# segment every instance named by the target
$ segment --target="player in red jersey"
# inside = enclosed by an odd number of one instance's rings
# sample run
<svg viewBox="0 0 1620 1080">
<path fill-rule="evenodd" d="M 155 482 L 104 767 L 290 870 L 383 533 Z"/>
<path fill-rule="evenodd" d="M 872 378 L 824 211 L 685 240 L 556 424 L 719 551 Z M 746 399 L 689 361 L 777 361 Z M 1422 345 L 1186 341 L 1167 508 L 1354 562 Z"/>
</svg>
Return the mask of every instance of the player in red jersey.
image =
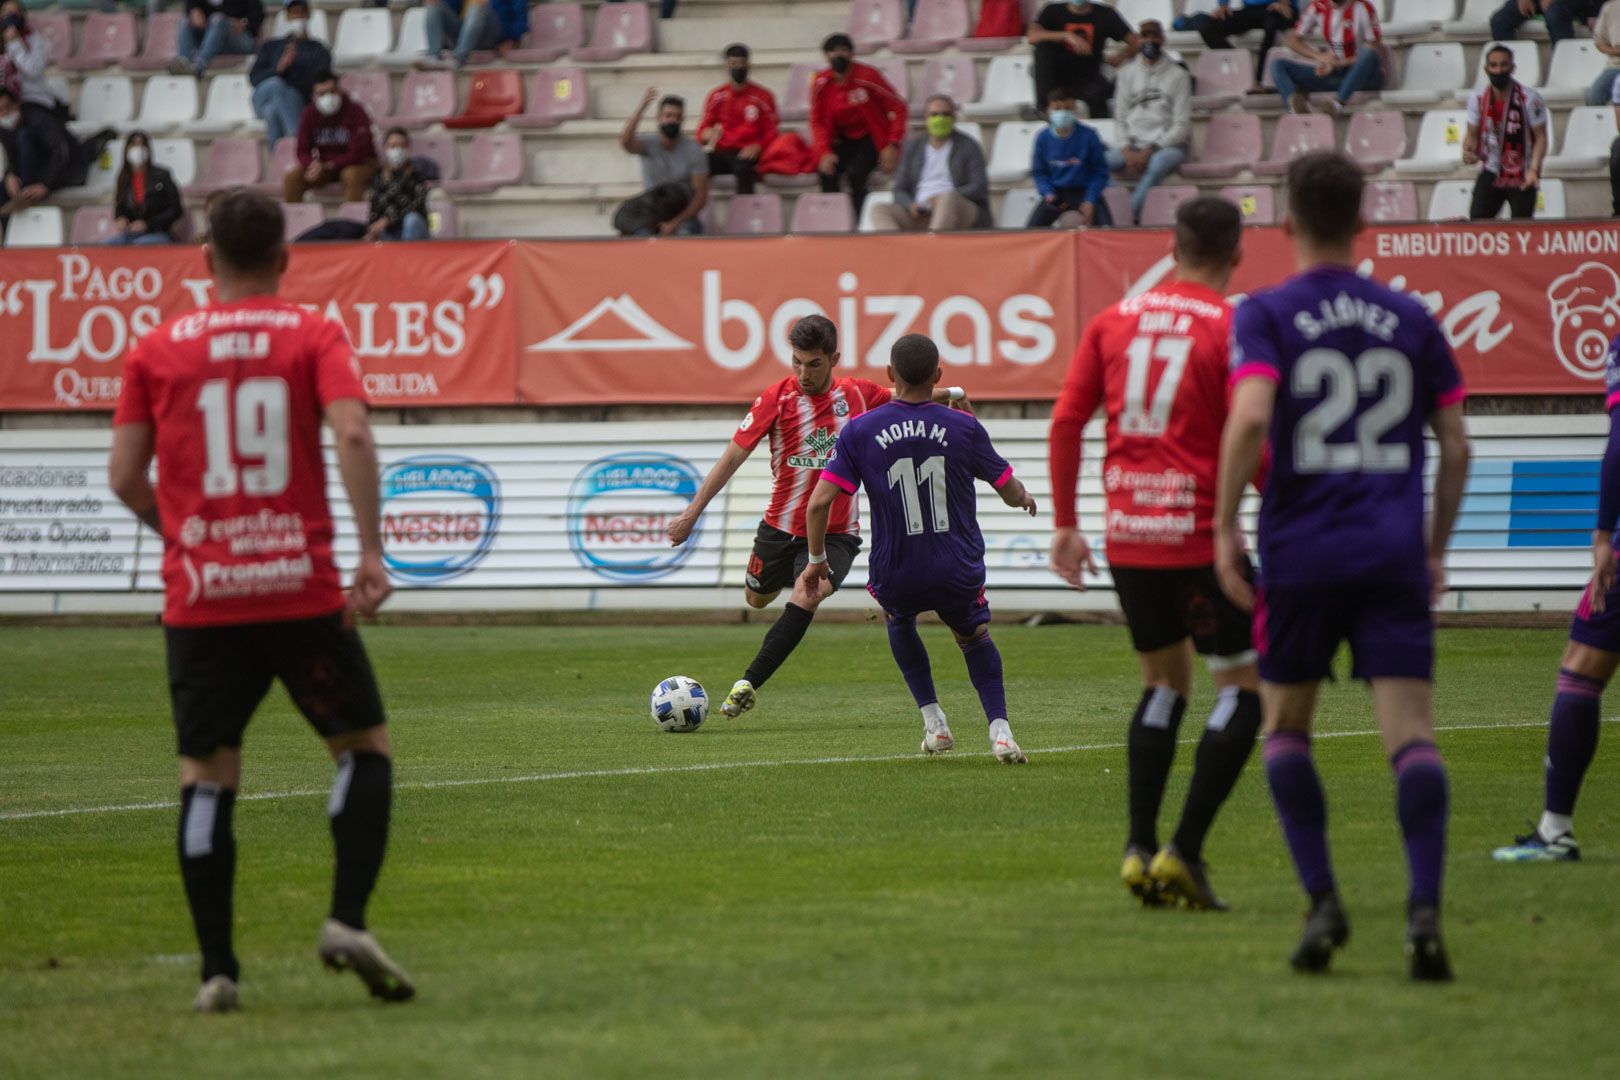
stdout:
<svg viewBox="0 0 1620 1080">
<path fill-rule="evenodd" d="M 235 848 L 231 822 L 241 775 L 241 744 L 246 724 L 276 678 L 326 742 L 338 766 L 328 810 L 336 855 L 332 904 L 317 945 L 319 958 L 332 969 L 353 968 L 376 997 L 399 1002 L 414 995 L 412 983 L 365 929 L 364 912 L 385 855 L 393 773 L 383 708 L 370 664 L 347 611 L 372 615 L 392 590 L 382 561 L 377 460 L 358 368 L 342 326 L 275 297 L 288 261 L 280 205 L 261 196 L 232 192 L 210 211 L 206 256 L 216 288 L 213 304 L 167 322 L 140 341 L 126 359 L 109 466 L 111 489 L 140 519 L 163 536 L 164 621 L 170 686 L 180 759 L 181 807 L 178 842 L 181 871 L 203 959 L 197 1011 L 224 1012 L 237 1007 L 239 966 L 231 943 Z M 362 555 L 346 602 L 332 554 L 333 532 L 320 439 L 323 418 L 333 431 L 341 477 L 354 509 Z M 155 489 L 148 476 L 154 454 L 162 474 Z"/>
<path fill-rule="evenodd" d="M 753 404 L 726 449 L 705 478 L 687 509 L 671 520 L 666 531 L 673 546 L 685 544 L 701 514 L 760 442 L 769 436 L 773 479 L 772 497 L 757 531 L 745 578 L 745 600 L 752 608 L 765 609 L 784 588 L 793 588 L 782 616 L 772 625 L 752 663 L 721 705 L 721 712 L 734 719 L 754 706 L 758 690 L 800 643 L 819 605 L 841 585 L 861 547 L 855 500 L 840 500 L 828 525 L 827 550 L 830 574 L 813 593 L 800 580 L 808 559 L 806 511 L 810 495 L 841 430 L 850 419 L 890 401 L 892 391 L 869 380 L 834 375 L 840 358 L 836 324 L 821 314 L 801 318 L 790 332 L 794 374 L 768 387 Z M 936 390 L 936 400 L 968 408 L 960 387 Z"/>
<path fill-rule="evenodd" d="M 1082 430 L 1100 403 L 1106 416 L 1106 545 L 1109 567 L 1141 666 L 1145 687 L 1127 733 L 1130 830 L 1121 876 L 1145 905 L 1175 900 L 1200 909 L 1225 910 L 1208 882 L 1201 850 L 1213 818 L 1239 777 L 1256 740 L 1261 720 L 1257 671 L 1249 618 L 1224 596 L 1215 578 L 1212 519 L 1221 433 L 1227 407 L 1230 309 L 1221 295 L 1241 256 L 1241 217 L 1235 205 L 1204 196 L 1181 205 L 1176 216 L 1175 281 L 1122 301 L 1101 313 L 1087 326 L 1054 412 L 1048 447 L 1056 517 L 1052 569 L 1077 588 L 1086 588 L 1082 572 L 1097 573 L 1088 542 L 1077 527 L 1076 496 Z M 1159 849 L 1156 823 L 1191 686 L 1193 649 L 1204 657 L 1219 694 L 1201 738 L 1183 815 L 1171 844 Z"/>
</svg>

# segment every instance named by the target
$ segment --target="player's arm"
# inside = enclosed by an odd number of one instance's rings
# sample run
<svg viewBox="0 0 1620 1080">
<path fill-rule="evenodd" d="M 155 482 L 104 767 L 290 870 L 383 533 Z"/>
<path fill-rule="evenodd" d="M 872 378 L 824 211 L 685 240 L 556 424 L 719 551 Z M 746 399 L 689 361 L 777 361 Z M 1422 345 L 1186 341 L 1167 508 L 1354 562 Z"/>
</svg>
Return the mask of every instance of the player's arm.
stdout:
<svg viewBox="0 0 1620 1080">
<path fill-rule="evenodd" d="M 1550 121 L 1544 117 L 1542 124 L 1532 127 L 1532 146 L 1529 166 L 1524 179 L 1523 188 L 1527 189 L 1539 183 L 1543 162 L 1549 147 Z"/>
<path fill-rule="evenodd" d="M 358 398 L 347 397 L 329 401 L 324 410 L 326 422 L 332 429 L 342 482 L 350 502 L 360 545 L 360 562 L 354 574 L 350 597 L 351 606 L 359 615 L 372 616 L 393 591 L 384 565 L 380 521 L 380 490 L 378 461 L 366 403 Z"/>
<path fill-rule="evenodd" d="M 1216 572 L 1223 590 L 1232 601 L 1243 610 L 1252 610 L 1254 599 L 1253 589 L 1243 571 L 1243 545 L 1237 521 L 1238 508 L 1244 488 L 1256 474 L 1275 405 L 1276 383 L 1270 378 L 1251 376 L 1240 380 L 1233 389 L 1229 412 L 1223 432 L 1218 476 L 1214 525 Z"/>
<path fill-rule="evenodd" d="M 1600 613 L 1606 608 L 1606 595 L 1613 587 L 1616 577 L 1616 558 L 1613 541 L 1616 523 L 1620 518 L 1620 419 L 1613 414 L 1613 407 L 1620 404 L 1620 392 L 1610 394 L 1610 425 L 1609 436 L 1601 464 L 1598 512 L 1596 526 L 1592 534 L 1592 552 L 1594 569 L 1591 596 L 1593 610 Z"/>
<path fill-rule="evenodd" d="M 150 422 L 121 423 L 114 428 L 113 441 L 108 467 L 110 488 L 125 506 L 143 523 L 161 535 L 162 528 L 157 505 L 157 496 L 149 474 L 155 446 L 154 428 Z"/>
<path fill-rule="evenodd" d="M 1444 561 L 1445 552 L 1457 520 L 1466 482 L 1471 451 L 1464 420 L 1462 403 L 1458 401 L 1437 409 L 1428 419 L 1439 445 L 1439 459 L 1428 538 L 1428 556 L 1432 587 L 1432 600 L 1437 601 L 1446 588 Z"/>
<path fill-rule="evenodd" d="M 1053 500 L 1054 532 L 1050 566 L 1054 573 L 1077 589 L 1085 590 L 1084 573 L 1096 575 L 1098 571 L 1088 542 L 1078 527 L 1077 490 L 1082 460 L 1082 440 L 1084 427 L 1096 410 L 1101 398 L 1101 370 L 1094 333 L 1089 327 L 1072 361 L 1055 407 L 1048 439 L 1048 461 Z"/>
<path fill-rule="evenodd" d="M 932 392 L 931 399 L 934 403 L 944 404 L 972 415 L 973 411 L 971 403 L 968 399 L 964 388 L 957 386 L 936 386 Z"/>
<path fill-rule="evenodd" d="M 810 495 L 806 511 L 808 563 L 801 579 L 813 595 L 817 595 L 821 582 L 828 579 L 829 573 L 826 557 L 826 536 L 830 518 L 831 508 L 836 499 L 850 493 L 833 481 L 824 473 Z"/>
<path fill-rule="evenodd" d="M 1004 503 L 1010 507 L 1023 510 L 1032 517 L 1036 515 L 1038 508 L 1036 502 L 1018 477 L 1011 475 L 1010 467 L 1003 480 L 994 487 Z"/>
<path fill-rule="evenodd" d="M 752 452 L 752 447 L 744 447 L 733 441 L 728 443 L 724 451 L 705 477 L 687 508 L 673 518 L 665 528 L 672 546 L 679 546 L 688 540 L 697 520 L 713 499 L 728 483 Z"/>
</svg>

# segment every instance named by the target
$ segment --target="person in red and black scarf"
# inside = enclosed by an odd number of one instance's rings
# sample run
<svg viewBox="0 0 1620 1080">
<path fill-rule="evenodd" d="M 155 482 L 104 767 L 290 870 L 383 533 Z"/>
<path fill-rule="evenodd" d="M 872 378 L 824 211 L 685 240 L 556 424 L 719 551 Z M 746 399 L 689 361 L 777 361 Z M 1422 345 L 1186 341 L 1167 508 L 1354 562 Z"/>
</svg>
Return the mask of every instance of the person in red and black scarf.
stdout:
<svg viewBox="0 0 1620 1080">
<path fill-rule="evenodd" d="M 1464 164 L 1483 166 L 1474 188 L 1470 210 L 1470 220 L 1494 219 L 1505 203 L 1514 218 L 1531 218 L 1535 213 L 1541 166 L 1548 148 L 1550 128 L 1547 108 L 1539 93 L 1514 79 L 1515 64 L 1512 50 L 1497 43 L 1488 49 L 1485 62 L 1488 85 L 1470 95 L 1467 107 L 1468 127 L 1462 150 Z"/>
</svg>

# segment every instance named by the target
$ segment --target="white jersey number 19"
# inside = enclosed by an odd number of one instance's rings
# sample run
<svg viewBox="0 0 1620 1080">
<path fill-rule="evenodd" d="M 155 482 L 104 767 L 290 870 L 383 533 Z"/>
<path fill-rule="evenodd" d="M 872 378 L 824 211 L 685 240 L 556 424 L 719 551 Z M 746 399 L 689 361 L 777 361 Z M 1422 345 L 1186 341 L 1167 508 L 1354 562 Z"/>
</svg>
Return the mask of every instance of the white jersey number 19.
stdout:
<svg viewBox="0 0 1620 1080">
<path fill-rule="evenodd" d="M 1123 409 L 1120 418 L 1120 429 L 1123 434 L 1156 438 L 1165 435 L 1177 390 L 1185 372 L 1194 342 L 1192 338 L 1139 336 L 1133 339 L 1126 350 L 1128 365 Z M 1153 360 L 1162 361 L 1165 365 L 1150 402 L 1146 398 L 1149 372 Z"/>
<path fill-rule="evenodd" d="M 203 415 L 206 457 L 203 490 L 207 498 L 231 497 L 241 491 L 249 496 L 272 497 L 283 493 L 289 482 L 288 385 L 280 377 L 256 377 L 242 380 L 236 387 L 234 397 L 234 422 L 229 379 L 213 379 L 204 383 L 197 397 L 197 408 Z M 250 465 L 247 459 L 259 459 Z M 239 469 L 237 459 L 244 461 Z"/>
</svg>

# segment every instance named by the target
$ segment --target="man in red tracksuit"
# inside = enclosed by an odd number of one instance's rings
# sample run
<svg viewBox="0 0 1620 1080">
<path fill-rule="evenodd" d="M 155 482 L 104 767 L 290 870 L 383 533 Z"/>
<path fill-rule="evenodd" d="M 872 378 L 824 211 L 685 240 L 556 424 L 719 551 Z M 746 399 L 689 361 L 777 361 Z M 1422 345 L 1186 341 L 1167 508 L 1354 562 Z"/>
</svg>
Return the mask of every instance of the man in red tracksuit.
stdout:
<svg viewBox="0 0 1620 1080">
<path fill-rule="evenodd" d="M 307 191 L 335 182 L 341 183 L 344 202 L 359 202 L 367 200 L 369 185 L 379 166 L 371 129 L 371 119 L 364 106 L 342 91 L 336 75 L 327 70 L 316 77 L 311 102 L 301 115 L 297 137 L 297 164 L 283 175 L 283 198 L 286 203 L 302 202 Z"/>
<path fill-rule="evenodd" d="M 711 175 L 735 175 L 738 194 L 754 194 L 759 160 L 764 150 L 778 135 L 779 116 L 774 95 L 766 88 L 749 80 L 750 54 L 746 45 L 732 44 L 724 51 L 730 81 L 711 91 L 706 99 L 697 134 L 698 141 L 707 147 Z"/>
<path fill-rule="evenodd" d="M 866 196 L 868 179 L 875 168 L 892 174 L 897 164 L 907 129 L 907 105 L 878 69 L 853 61 L 854 44 L 848 35 L 836 32 L 825 40 L 822 48 L 830 66 L 815 75 L 810 91 L 811 127 L 822 192 L 840 191 L 842 177 L 847 177 L 857 219 Z"/>
</svg>

